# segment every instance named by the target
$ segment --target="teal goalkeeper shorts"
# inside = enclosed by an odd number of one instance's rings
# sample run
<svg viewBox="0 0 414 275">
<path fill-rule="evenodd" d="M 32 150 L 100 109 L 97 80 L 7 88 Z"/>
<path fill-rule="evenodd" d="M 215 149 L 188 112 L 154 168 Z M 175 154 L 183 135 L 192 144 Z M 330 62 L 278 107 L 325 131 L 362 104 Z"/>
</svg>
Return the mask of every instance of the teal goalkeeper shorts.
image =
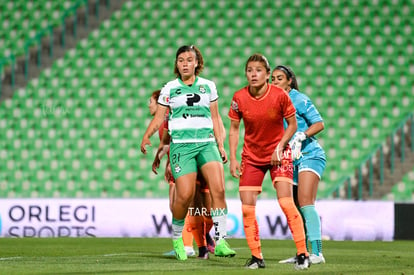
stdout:
<svg viewBox="0 0 414 275">
<path fill-rule="evenodd" d="M 200 168 L 205 164 L 209 162 L 216 161 L 222 162 L 222 161 L 216 142 L 203 142 L 201 143 L 170 143 L 170 163 L 172 172 L 174 179 L 176 179 L 181 176 L 191 173 L 197 173 L 198 168 Z"/>
<path fill-rule="evenodd" d="M 308 171 L 312 172 L 318 176 L 320 180 L 322 176 L 326 166 L 326 160 L 324 155 L 320 156 L 322 157 L 309 157 L 304 156 L 295 162 L 294 165 L 293 180 L 295 185 L 297 185 L 298 181 L 298 174 L 303 171 Z"/>
</svg>

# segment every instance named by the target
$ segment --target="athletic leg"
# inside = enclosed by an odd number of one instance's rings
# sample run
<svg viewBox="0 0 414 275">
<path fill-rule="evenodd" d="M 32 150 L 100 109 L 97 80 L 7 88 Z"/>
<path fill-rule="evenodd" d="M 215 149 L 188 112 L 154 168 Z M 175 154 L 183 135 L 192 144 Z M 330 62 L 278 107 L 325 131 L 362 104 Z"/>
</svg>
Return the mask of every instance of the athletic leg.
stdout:
<svg viewBox="0 0 414 275">
<path fill-rule="evenodd" d="M 298 189 L 300 209 L 303 215 L 307 230 L 307 236 L 310 242 L 311 242 L 312 252 L 311 258 L 313 259 L 312 263 L 324 263 L 325 261 L 322 254 L 322 246 L 321 229 L 321 225 L 319 215 L 315 207 L 315 203 L 317 191 L 319 180 L 319 176 L 313 172 L 309 171 L 303 171 L 299 173 L 299 189 Z"/>
</svg>

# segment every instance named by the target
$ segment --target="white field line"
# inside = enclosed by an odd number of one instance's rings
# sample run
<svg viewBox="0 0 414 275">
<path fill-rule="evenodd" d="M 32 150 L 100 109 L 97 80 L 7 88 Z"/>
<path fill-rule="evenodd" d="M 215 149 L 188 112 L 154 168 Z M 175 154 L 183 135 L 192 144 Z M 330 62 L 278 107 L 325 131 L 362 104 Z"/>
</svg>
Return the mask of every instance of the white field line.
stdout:
<svg viewBox="0 0 414 275">
<path fill-rule="evenodd" d="M 0 261 L 8 261 L 23 260 L 35 258 L 69 258 L 90 257 L 109 257 L 130 256 L 136 256 L 143 255 L 154 254 L 158 255 L 160 253 L 137 252 L 131 253 L 133 252 L 129 253 L 119 253 L 105 254 L 85 255 L 65 256 L 28 256 L 22 257 L 24 256 L 4 257 L 0 257 Z M 234 248 L 231 249 L 235 250 L 242 250 L 249 249 L 246 247 L 238 247 Z"/>
</svg>

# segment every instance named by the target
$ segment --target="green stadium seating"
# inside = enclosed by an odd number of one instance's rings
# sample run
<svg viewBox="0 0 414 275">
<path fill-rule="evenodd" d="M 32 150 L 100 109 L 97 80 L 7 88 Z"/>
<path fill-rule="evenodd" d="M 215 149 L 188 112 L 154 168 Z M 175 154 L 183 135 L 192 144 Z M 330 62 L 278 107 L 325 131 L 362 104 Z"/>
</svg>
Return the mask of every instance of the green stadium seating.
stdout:
<svg viewBox="0 0 414 275">
<path fill-rule="evenodd" d="M 50 0 L 26 1 L 22 0 L 16 0 L 12 1 L 2 1 L 0 5 L 0 9 L 2 12 L 2 26 L 0 29 L 0 37 L 3 37 L 0 41 L 0 58 L 7 57 L 11 54 L 18 56 L 24 54 L 26 41 L 30 38 L 32 38 L 43 29 L 49 26 L 57 26 L 61 24 L 64 11 L 73 6 L 78 1 L 76 0 L 54 1 Z"/>
<path fill-rule="evenodd" d="M 393 186 L 391 193 L 385 196 L 384 199 L 388 200 L 392 200 L 402 202 L 413 201 L 414 199 L 414 167 L 413 170 L 404 176 L 402 180 Z"/>
</svg>

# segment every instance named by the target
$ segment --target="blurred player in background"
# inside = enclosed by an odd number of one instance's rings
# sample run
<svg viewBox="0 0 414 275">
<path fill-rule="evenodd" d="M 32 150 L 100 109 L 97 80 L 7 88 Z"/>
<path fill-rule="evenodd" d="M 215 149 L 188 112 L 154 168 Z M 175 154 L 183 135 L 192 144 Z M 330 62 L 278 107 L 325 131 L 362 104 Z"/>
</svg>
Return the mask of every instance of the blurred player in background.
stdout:
<svg viewBox="0 0 414 275">
<path fill-rule="evenodd" d="M 266 57 L 260 54 L 253 54 L 247 61 L 245 67 L 245 74 L 249 85 L 241 89 L 234 94 L 229 112 L 231 123 L 229 134 L 230 156 L 230 171 L 232 176 L 239 179 L 239 191 L 242 207 L 244 230 L 247 242 L 253 257 L 247 261 L 246 268 L 253 269 L 264 268 L 265 264 L 262 253 L 258 225 L 256 217 L 256 207 L 257 197 L 261 193 L 264 176 L 269 170 L 273 185 L 276 190 L 279 204 L 287 219 L 288 224 L 297 248 L 297 261 L 295 265 L 295 269 L 306 269 L 310 266 L 309 255 L 306 248 L 305 233 L 302 218 L 294 203 L 292 191 L 293 177 L 293 168 L 290 148 L 288 143 L 297 128 L 295 109 L 287 93 L 281 89 L 268 83 L 270 76 L 270 67 Z M 245 130 L 241 166 L 237 160 L 236 155 L 238 145 L 240 124 L 243 119 Z M 288 126 L 284 129 L 284 118 Z"/>
<path fill-rule="evenodd" d="M 300 211 L 305 222 L 307 239 L 311 242 L 311 252 L 310 259 L 313 264 L 325 263 L 325 259 L 322 253 L 321 226 L 319 215 L 315 207 L 318 185 L 324 171 L 326 164 L 326 159 L 324 151 L 318 142 L 315 136 L 324 129 L 323 119 L 309 97 L 299 91 L 297 80 L 295 75 L 292 69 L 284 65 L 280 65 L 273 68 L 271 80 L 273 84 L 285 90 L 289 95 L 296 109 L 296 116 L 298 127 L 297 131 L 290 142 L 294 163 L 294 180 L 295 184 L 294 189 L 295 201 Z M 279 262 L 282 263 L 295 263 L 298 257 L 293 257 Z"/>
<path fill-rule="evenodd" d="M 170 148 L 170 163 L 175 182 L 175 196 L 172 209 L 173 246 L 178 260 L 187 260 L 182 237 L 182 232 L 184 225 L 184 220 L 195 194 L 197 173 L 199 169 L 207 183 L 210 191 L 212 208 L 211 213 L 215 229 L 215 238 L 216 242 L 215 251 L 215 256 L 228 257 L 235 256 L 235 251 L 231 249 L 225 238 L 226 237 L 227 207 L 225 197 L 224 174 L 223 161 L 227 162 L 227 156 L 224 148 L 222 134 L 219 123 L 218 96 L 215 83 L 199 76 L 204 66 L 203 58 L 199 49 L 192 45 L 180 47 L 176 52 L 174 73 L 178 75 L 176 79 L 169 82 L 162 88 L 158 102 L 157 110 L 144 135 L 140 146 L 143 153 L 147 153 L 146 146 L 151 145 L 150 138 L 160 127 L 168 110 L 170 111 L 168 128 L 171 137 Z"/>
</svg>

